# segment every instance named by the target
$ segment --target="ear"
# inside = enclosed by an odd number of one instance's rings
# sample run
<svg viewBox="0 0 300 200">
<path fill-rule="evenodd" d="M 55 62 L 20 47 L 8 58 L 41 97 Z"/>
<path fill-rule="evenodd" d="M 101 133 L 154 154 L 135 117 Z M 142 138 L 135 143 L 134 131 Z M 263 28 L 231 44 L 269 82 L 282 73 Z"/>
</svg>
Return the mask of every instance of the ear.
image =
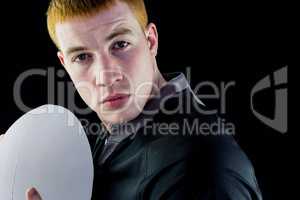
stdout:
<svg viewBox="0 0 300 200">
<path fill-rule="evenodd" d="M 58 51 L 57 53 L 58 59 L 59 57 L 60 63 L 64 66 L 65 66 L 65 62 L 63 53 L 60 51 Z"/>
<path fill-rule="evenodd" d="M 148 43 L 148 45 L 152 54 L 155 56 L 157 55 L 158 47 L 158 35 L 156 25 L 152 23 L 150 23 L 147 27 L 145 32 L 147 41 Z"/>
</svg>

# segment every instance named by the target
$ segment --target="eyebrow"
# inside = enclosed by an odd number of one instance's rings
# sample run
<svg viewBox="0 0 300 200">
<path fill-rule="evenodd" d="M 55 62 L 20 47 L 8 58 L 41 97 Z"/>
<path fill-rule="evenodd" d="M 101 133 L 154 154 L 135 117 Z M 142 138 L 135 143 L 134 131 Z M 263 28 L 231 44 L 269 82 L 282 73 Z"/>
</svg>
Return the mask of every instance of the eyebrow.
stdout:
<svg viewBox="0 0 300 200">
<path fill-rule="evenodd" d="M 123 35 L 129 34 L 133 34 L 132 30 L 131 30 L 127 28 L 121 27 L 122 28 L 118 28 L 111 33 L 111 34 L 104 40 L 109 41 L 113 39 L 118 36 Z M 77 46 L 79 47 L 73 47 L 69 48 L 66 52 L 66 55 L 69 55 L 76 52 L 81 51 L 85 51 L 89 49 L 85 47 Z"/>
<path fill-rule="evenodd" d="M 106 41 L 109 41 L 120 35 L 133 34 L 132 30 L 131 30 L 127 28 L 121 27 L 122 28 L 117 28 L 117 29 L 113 31 L 114 32 L 110 34 L 106 39 Z"/>
<path fill-rule="evenodd" d="M 72 47 L 67 50 L 66 55 L 69 55 L 75 52 L 82 51 L 84 51 L 88 49 L 85 47 Z"/>
</svg>

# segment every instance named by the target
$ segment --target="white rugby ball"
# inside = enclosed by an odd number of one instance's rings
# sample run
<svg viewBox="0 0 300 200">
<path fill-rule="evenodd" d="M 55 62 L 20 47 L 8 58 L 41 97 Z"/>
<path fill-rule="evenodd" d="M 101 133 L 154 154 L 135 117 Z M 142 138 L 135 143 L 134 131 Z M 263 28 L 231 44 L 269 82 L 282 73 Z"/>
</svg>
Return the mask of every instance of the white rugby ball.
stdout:
<svg viewBox="0 0 300 200">
<path fill-rule="evenodd" d="M 12 125 L 6 133 L 4 138 L 0 143 L 0 200 L 24 200 L 26 190 L 31 187 L 35 187 L 39 192 L 44 200 L 91 200 L 93 183 L 93 162 L 91 150 L 85 133 L 78 119 L 68 110 L 62 107 L 53 105 L 44 105 L 25 114 Z"/>
</svg>

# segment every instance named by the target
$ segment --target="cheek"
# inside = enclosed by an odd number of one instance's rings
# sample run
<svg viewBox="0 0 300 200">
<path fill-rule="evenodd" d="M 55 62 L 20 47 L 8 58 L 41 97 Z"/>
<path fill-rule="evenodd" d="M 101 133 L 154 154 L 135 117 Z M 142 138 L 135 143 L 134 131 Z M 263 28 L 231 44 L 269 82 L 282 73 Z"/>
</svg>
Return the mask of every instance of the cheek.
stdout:
<svg viewBox="0 0 300 200">
<path fill-rule="evenodd" d="M 151 55 L 148 50 L 143 47 L 138 47 L 140 48 L 135 49 L 127 54 L 125 61 L 126 63 L 122 66 L 125 66 L 124 70 L 132 80 L 132 81 L 136 81 L 141 82 L 151 80 L 153 75 L 153 63 Z"/>
<path fill-rule="evenodd" d="M 92 109 L 94 110 L 97 106 L 98 102 L 98 97 L 95 88 L 84 85 L 80 85 L 80 86 L 76 88 L 83 101 Z"/>
<path fill-rule="evenodd" d="M 144 49 L 140 49 L 136 51 L 131 53 L 130 58 L 130 59 L 127 64 L 126 72 L 128 76 L 131 80 L 130 79 L 131 88 L 135 91 L 133 91 L 137 97 L 142 98 L 142 99 L 147 98 L 150 93 L 153 86 L 154 73 L 153 68 L 153 64 L 152 58 L 148 51 Z"/>
<path fill-rule="evenodd" d="M 91 108 L 97 102 L 97 98 L 95 88 L 93 84 L 92 78 L 87 74 L 80 74 L 73 73 L 69 74 L 75 87 L 79 94 L 86 104 L 90 106 Z"/>
</svg>

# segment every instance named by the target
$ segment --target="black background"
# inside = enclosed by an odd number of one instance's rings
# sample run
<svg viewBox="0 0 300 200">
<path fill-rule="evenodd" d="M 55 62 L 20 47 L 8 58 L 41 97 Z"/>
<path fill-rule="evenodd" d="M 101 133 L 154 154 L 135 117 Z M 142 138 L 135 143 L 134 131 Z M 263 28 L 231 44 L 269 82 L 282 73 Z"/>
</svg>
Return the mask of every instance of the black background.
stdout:
<svg viewBox="0 0 300 200">
<path fill-rule="evenodd" d="M 235 81 L 237 85 L 229 92 L 227 102 L 227 114 L 237 125 L 237 139 L 239 143 L 253 162 L 264 199 L 291 199 L 292 185 L 291 181 L 295 175 L 293 170 L 296 160 L 293 154 L 294 146 L 291 141 L 292 133 L 291 120 L 289 116 L 289 130 L 287 134 L 282 134 L 268 127 L 255 118 L 250 109 L 250 92 L 255 83 L 276 70 L 289 65 L 289 87 L 292 85 L 291 80 L 298 62 L 296 58 L 299 53 L 299 35 L 297 28 L 295 6 L 282 2 L 261 4 L 263 3 L 201 3 L 197 1 L 170 1 L 148 0 L 147 5 L 151 21 L 157 23 L 160 43 L 158 59 L 159 67 L 162 72 L 185 71 L 186 66 L 190 66 L 192 70 L 192 85 L 205 80 L 213 81 L 217 83 Z M 33 1 L 18 1 L 2 4 L 1 39 L 2 54 L 1 65 L 1 105 L 0 110 L 1 116 L 0 131 L 4 134 L 11 124 L 23 114 L 16 106 L 13 99 L 13 86 L 18 75 L 28 69 L 37 68 L 46 69 L 50 66 L 55 66 L 57 70 L 62 69 L 56 57 L 56 50 L 48 35 L 46 27 L 46 10 L 49 1 L 37 0 Z M 47 102 L 46 78 L 32 78 L 24 83 L 22 94 L 25 102 L 33 108 L 48 103 L 58 103 L 56 102 Z M 272 111 L 274 104 L 271 92 L 266 96 L 262 96 L 258 101 L 262 112 Z M 68 82 L 70 78 L 66 78 L 56 80 Z M 78 104 L 84 106 L 83 102 L 78 98 Z M 94 121 L 96 117 L 92 114 L 90 118 Z M 291 95 L 289 88 L 289 100 Z"/>
</svg>

